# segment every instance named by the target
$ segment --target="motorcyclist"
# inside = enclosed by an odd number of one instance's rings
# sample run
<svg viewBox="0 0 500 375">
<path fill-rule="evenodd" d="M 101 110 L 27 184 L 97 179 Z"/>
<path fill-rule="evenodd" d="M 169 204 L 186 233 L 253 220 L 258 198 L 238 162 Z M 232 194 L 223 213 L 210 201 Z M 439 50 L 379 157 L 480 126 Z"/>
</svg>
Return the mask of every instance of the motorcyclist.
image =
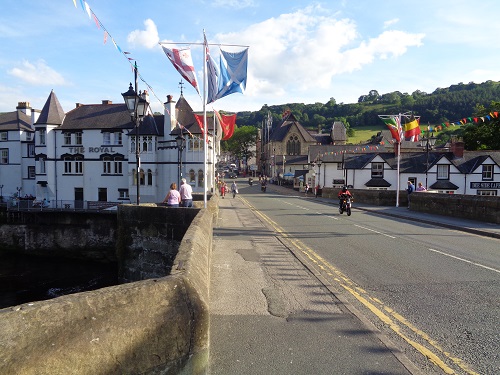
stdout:
<svg viewBox="0 0 500 375">
<path fill-rule="evenodd" d="M 353 197 L 351 193 L 349 191 L 345 185 L 339 193 L 338 192 L 339 203 L 339 207 L 341 210 L 344 198 L 348 197 L 352 198 Z"/>
<path fill-rule="evenodd" d="M 253 184 L 253 179 L 251 176 L 248 180 L 248 183 L 251 187 Z"/>
</svg>

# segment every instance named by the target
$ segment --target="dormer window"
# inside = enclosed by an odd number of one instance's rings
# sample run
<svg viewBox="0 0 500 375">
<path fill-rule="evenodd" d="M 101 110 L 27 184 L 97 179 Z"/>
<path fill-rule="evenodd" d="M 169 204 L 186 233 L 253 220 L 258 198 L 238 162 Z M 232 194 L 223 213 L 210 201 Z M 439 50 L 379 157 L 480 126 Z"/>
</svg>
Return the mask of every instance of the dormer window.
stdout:
<svg viewBox="0 0 500 375">
<path fill-rule="evenodd" d="M 493 165 L 483 165 L 482 168 L 482 180 L 493 180 Z"/>
</svg>

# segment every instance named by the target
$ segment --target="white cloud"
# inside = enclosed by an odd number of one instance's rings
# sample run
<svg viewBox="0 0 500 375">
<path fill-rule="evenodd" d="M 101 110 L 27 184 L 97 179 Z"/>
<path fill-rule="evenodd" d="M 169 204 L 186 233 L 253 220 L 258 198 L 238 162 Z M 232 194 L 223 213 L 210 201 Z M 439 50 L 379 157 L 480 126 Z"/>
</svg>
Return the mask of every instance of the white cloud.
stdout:
<svg viewBox="0 0 500 375">
<path fill-rule="evenodd" d="M 254 7 L 256 3 L 252 0 L 216 0 L 212 2 L 212 6 L 217 7 L 228 7 L 240 9 L 250 7 Z"/>
<path fill-rule="evenodd" d="M 323 89 L 329 87 L 334 76 L 359 70 L 376 59 L 384 59 L 400 56 L 407 52 L 408 48 L 422 45 L 423 34 L 414 34 L 396 30 L 388 31 L 368 40 L 362 40 L 357 30 L 356 23 L 350 19 L 339 19 L 329 14 L 319 6 L 310 6 L 292 13 L 283 14 L 276 18 L 272 18 L 251 26 L 241 33 L 219 34 L 215 37 L 222 43 L 248 44 L 250 48 L 249 53 L 249 77 L 246 95 L 275 96 L 284 94 L 282 87 L 288 87 L 292 90 L 303 91 L 310 89 Z"/>
<path fill-rule="evenodd" d="M 63 76 L 47 65 L 44 60 L 40 59 L 34 63 L 24 60 L 20 67 L 16 67 L 8 71 L 9 74 L 33 85 L 45 85 L 60 86 L 68 84 L 63 77 Z"/>
<path fill-rule="evenodd" d="M 135 30 L 130 33 L 127 38 L 129 45 L 133 47 L 137 47 L 141 46 L 150 49 L 156 47 L 159 41 L 158 30 L 153 20 L 147 18 L 144 22 L 145 30 Z"/>
<path fill-rule="evenodd" d="M 384 29 L 388 28 L 393 25 L 399 22 L 399 18 L 395 18 L 384 22 Z"/>
</svg>

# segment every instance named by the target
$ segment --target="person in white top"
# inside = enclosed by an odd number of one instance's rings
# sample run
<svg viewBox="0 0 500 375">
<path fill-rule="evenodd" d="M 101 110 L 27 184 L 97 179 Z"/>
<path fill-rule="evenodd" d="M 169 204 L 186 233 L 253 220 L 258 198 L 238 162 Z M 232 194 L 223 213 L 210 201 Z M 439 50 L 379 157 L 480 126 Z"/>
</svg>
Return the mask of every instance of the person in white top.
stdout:
<svg viewBox="0 0 500 375">
<path fill-rule="evenodd" d="M 192 189 L 191 185 L 187 184 L 186 179 L 182 177 L 181 182 L 182 183 L 180 187 L 179 192 L 181 196 L 181 206 L 184 207 L 193 207 L 192 193 Z"/>
</svg>

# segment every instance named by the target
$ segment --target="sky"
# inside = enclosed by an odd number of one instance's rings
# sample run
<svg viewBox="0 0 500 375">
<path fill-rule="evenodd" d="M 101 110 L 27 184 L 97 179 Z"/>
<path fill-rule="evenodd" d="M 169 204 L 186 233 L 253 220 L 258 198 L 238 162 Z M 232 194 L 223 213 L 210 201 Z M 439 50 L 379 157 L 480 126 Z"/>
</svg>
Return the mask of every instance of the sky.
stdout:
<svg viewBox="0 0 500 375">
<path fill-rule="evenodd" d="M 500 33 L 500 23 L 494 21 L 500 12 L 500 2 L 496 0 L 423 0 L 419 1 L 393 0 L 376 1 L 370 0 L 311 1 L 301 0 L 187 0 L 180 1 L 78 0 L 67 0 L 46 1 L 31 0 L 2 0 L 0 7 L 0 112 L 15 111 L 18 102 L 29 102 L 33 108 L 42 109 L 51 91 L 55 92 L 65 112 L 72 110 L 76 103 L 95 104 L 105 100 L 123 104 L 122 93 L 128 90 L 129 83 L 135 81 L 131 63 L 136 60 L 140 76 L 138 90 L 149 89 L 152 110 L 161 112 L 168 95 L 179 98 L 181 77 L 167 58 L 159 43 L 178 43 L 176 47 L 190 46 L 198 81 L 203 94 L 203 49 L 201 44 L 205 32 L 212 55 L 217 56 L 220 47 L 228 51 L 239 51 L 243 48 L 229 45 L 248 46 L 248 75 L 245 94 L 234 93 L 209 104 L 206 108 L 232 112 L 260 110 L 264 105 L 327 103 L 333 97 L 337 103 L 356 103 L 359 97 L 375 89 L 381 94 L 397 91 L 410 94 L 417 90 L 429 93 L 457 83 L 500 81 L 498 37 Z M 195 111 L 203 109 L 203 99 L 189 83 L 183 84 L 183 94 Z M 88 5 L 91 17 L 82 6 Z M 104 29 L 109 35 L 104 43 Z"/>
</svg>

